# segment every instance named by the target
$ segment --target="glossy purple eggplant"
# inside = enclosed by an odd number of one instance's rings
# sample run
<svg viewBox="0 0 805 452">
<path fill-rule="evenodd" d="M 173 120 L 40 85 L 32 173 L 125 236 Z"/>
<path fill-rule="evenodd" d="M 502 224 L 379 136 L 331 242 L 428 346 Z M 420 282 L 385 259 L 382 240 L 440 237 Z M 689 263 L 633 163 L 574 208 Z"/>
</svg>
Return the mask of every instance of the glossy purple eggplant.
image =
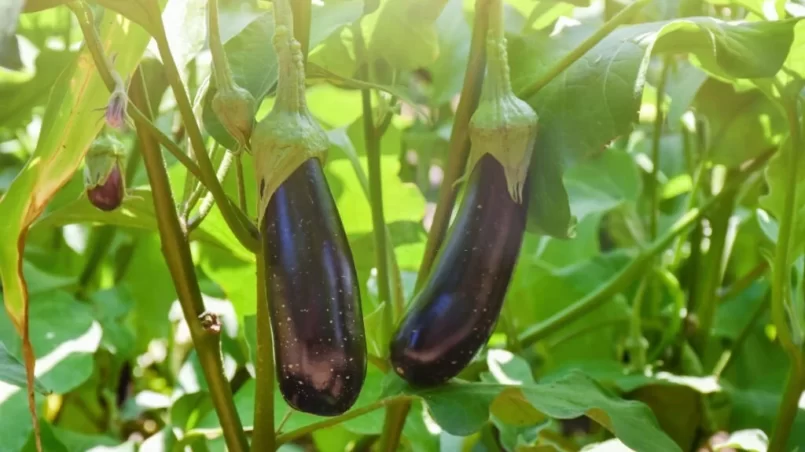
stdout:
<svg viewBox="0 0 805 452">
<path fill-rule="evenodd" d="M 415 297 L 393 336 L 390 347 L 391 362 L 397 374 L 414 386 L 434 386 L 445 382 L 459 374 L 491 336 L 498 318 L 519 252 L 525 228 L 527 200 L 518 205 L 510 197 L 502 166 L 487 153 L 478 161 L 471 174 L 456 218 L 447 235 L 429 276 L 422 289 Z"/>
<path fill-rule="evenodd" d="M 334 416 L 347 411 L 354 403 L 360 393 L 366 374 L 367 356 L 358 282 L 351 252 L 341 220 L 318 159 L 308 159 L 273 194 L 266 208 L 262 228 L 266 273 L 266 287 L 271 317 L 276 362 L 275 366 L 281 392 L 286 401 L 297 410 L 323 416 Z"/>
</svg>

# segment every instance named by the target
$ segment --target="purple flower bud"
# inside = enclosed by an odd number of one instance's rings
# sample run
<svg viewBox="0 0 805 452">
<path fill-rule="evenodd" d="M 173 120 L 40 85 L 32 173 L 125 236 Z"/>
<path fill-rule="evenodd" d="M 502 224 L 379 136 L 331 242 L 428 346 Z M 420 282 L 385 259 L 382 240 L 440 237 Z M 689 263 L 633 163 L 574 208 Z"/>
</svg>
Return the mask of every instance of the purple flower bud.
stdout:
<svg viewBox="0 0 805 452">
<path fill-rule="evenodd" d="M 116 164 L 107 178 L 105 182 L 93 188 L 87 189 L 87 194 L 90 201 L 97 208 L 104 211 L 112 211 L 119 207 L 124 197 L 125 193 L 123 178 L 120 170 L 120 166 Z"/>
<path fill-rule="evenodd" d="M 111 127 L 120 130 L 122 130 L 125 125 L 125 116 L 127 104 L 126 94 L 121 90 L 115 90 L 110 97 L 105 116 L 107 124 Z"/>
</svg>

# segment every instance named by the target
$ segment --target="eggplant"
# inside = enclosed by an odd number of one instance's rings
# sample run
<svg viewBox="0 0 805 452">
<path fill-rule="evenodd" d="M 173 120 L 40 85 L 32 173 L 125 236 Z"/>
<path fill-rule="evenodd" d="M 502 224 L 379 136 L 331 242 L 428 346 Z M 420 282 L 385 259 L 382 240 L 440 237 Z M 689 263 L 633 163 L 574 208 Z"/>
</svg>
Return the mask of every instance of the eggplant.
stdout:
<svg viewBox="0 0 805 452">
<path fill-rule="evenodd" d="M 333 198 L 326 181 L 319 159 L 311 158 L 298 167 L 274 192 L 266 207 L 261 228 L 266 277 L 266 288 L 274 342 L 275 366 L 281 392 L 285 400 L 296 410 L 323 416 L 333 416 L 345 412 L 353 405 L 361 390 L 366 375 L 367 355 L 358 281 L 349 244 Z"/>
<path fill-rule="evenodd" d="M 502 306 L 519 252 L 526 224 L 526 202 L 518 203 L 511 198 L 502 165 L 492 155 L 484 154 L 476 163 L 468 180 L 459 210 L 423 288 L 415 297 L 393 336 L 390 347 L 390 358 L 394 371 L 413 386 L 427 387 L 441 384 L 456 376 L 471 360 L 492 334 Z"/>
<path fill-rule="evenodd" d="M 98 209 L 108 212 L 117 209 L 123 201 L 125 194 L 125 186 L 123 177 L 119 165 L 115 165 L 108 175 L 105 181 L 91 188 L 87 188 L 86 192 L 89 200 Z"/>
</svg>

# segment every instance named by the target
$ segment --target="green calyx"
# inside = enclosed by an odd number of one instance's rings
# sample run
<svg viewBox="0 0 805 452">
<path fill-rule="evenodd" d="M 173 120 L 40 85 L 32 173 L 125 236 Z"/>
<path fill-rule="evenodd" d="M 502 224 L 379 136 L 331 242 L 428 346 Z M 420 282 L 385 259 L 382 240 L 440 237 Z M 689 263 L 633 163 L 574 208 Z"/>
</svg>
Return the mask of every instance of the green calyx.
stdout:
<svg viewBox="0 0 805 452">
<path fill-rule="evenodd" d="M 305 77 L 301 45 L 293 38 L 290 8 L 285 0 L 275 1 L 275 16 L 276 24 L 273 42 L 279 62 L 279 72 L 276 101 L 271 112 L 257 124 L 251 138 L 251 147 L 254 157 L 255 173 L 258 189 L 258 226 L 262 225 L 263 216 L 271 198 L 281 184 L 298 168 L 310 158 L 318 158 L 324 163 L 329 143 L 326 133 L 311 115 L 305 102 Z"/>
<path fill-rule="evenodd" d="M 240 148 L 231 150 L 237 152 L 244 148 L 248 150 L 255 119 L 256 104 L 255 100 L 249 91 L 241 87 L 235 82 L 228 62 L 219 31 L 218 10 L 217 0 L 209 0 L 208 5 L 208 27 L 210 35 L 210 47 L 213 61 L 214 77 L 217 91 L 212 99 L 211 106 L 213 111 L 226 130 L 235 140 Z"/>
<path fill-rule="evenodd" d="M 212 99 L 211 106 L 213 111 L 229 134 L 233 137 L 238 144 L 240 148 L 249 148 L 249 141 L 251 137 L 254 126 L 255 99 L 247 90 L 237 85 L 230 78 L 230 83 L 219 87 Z"/>
<path fill-rule="evenodd" d="M 516 203 L 521 203 L 523 199 L 522 193 L 538 132 L 538 115 L 528 104 L 514 95 L 511 87 L 506 47 L 506 41 L 501 28 L 492 27 L 494 17 L 490 17 L 490 28 L 487 39 L 487 71 L 479 104 L 470 121 L 470 130 L 471 150 L 468 160 L 467 175 L 471 172 L 478 160 L 485 154 L 491 154 L 503 167 L 510 196 Z M 493 16 L 495 8 L 491 8 L 491 16 Z"/>
<path fill-rule="evenodd" d="M 125 146 L 118 140 L 110 136 L 102 136 L 93 141 L 85 157 L 84 180 L 85 189 L 92 189 L 105 184 L 108 178 L 116 167 L 122 171 L 123 169 L 123 159 L 125 155 Z"/>
</svg>

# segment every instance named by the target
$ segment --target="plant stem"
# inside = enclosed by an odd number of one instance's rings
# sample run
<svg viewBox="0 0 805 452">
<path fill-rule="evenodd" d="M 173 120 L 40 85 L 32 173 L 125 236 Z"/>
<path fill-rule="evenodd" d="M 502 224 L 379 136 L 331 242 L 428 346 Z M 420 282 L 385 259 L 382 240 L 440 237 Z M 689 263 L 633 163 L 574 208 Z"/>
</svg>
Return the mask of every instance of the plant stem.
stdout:
<svg viewBox="0 0 805 452">
<path fill-rule="evenodd" d="M 795 217 L 796 190 L 798 177 L 799 161 L 799 155 L 802 151 L 802 146 L 796 100 L 789 100 L 785 106 L 790 132 L 790 148 L 789 161 L 785 163 L 788 170 L 784 209 L 779 220 L 779 234 L 772 269 L 772 296 L 771 307 L 772 317 L 781 344 L 793 359 L 800 354 L 799 347 L 794 341 L 786 315 L 786 304 L 790 296 L 790 260 L 788 256 Z M 794 322 L 799 321 L 792 318 Z"/>
<path fill-rule="evenodd" d="M 478 105 L 485 73 L 486 59 L 486 38 L 489 4 L 488 0 L 476 0 L 474 22 L 469 56 L 459 103 L 456 111 L 450 138 L 447 161 L 436 207 L 427 240 L 426 247 L 417 277 L 416 290 L 418 290 L 425 281 L 447 231 L 458 191 L 455 183 L 463 174 L 470 149 L 469 125 L 470 120 Z"/>
<path fill-rule="evenodd" d="M 190 141 L 200 171 L 210 191 L 218 206 L 225 221 L 240 243 L 248 249 L 253 251 L 257 249 L 258 234 L 255 227 L 247 228 L 244 222 L 236 212 L 238 210 L 229 199 L 215 176 L 215 170 L 206 151 L 199 126 L 193 113 L 193 109 L 183 84 L 164 31 L 164 25 L 160 23 L 159 31 L 154 36 L 165 70 L 165 75 L 172 89 Z"/>
<path fill-rule="evenodd" d="M 380 159 L 380 139 L 374 121 L 371 100 L 371 92 L 367 87 L 361 90 L 364 137 L 367 156 L 370 199 L 377 270 L 377 278 L 378 295 L 380 302 L 391 303 L 391 297 L 388 266 L 388 251 L 394 249 L 389 243 L 389 238 L 386 232 L 386 228 L 382 192 L 382 179 Z M 356 58 L 361 64 L 361 75 L 363 80 L 369 80 L 369 61 L 366 55 L 366 49 L 360 27 L 355 27 L 355 46 Z M 390 327 L 392 322 L 391 311 L 387 311 L 389 315 L 386 324 Z M 394 311 L 401 307 L 394 306 Z"/>
<path fill-rule="evenodd" d="M 727 236 L 727 232 L 734 207 L 734 202 L 737 191 L 733 190 L 722 195 L 722 201 L 717 204 L 710 216 L 711 233 L 710 238 L 710 244 L 707 254 L 704 258 L 704 266 L 697 276 L 699 280 L 692 308 L 698 320 L 698 327 L 691 341 L 693 347 L 700 356 L 704 356 L 710 336 L 710 332 L 714 319 L 718 301 L 717 293 L 722 279 L 722 264 Z"/>
<path fill-rule="evenodd" d="M 277 445 L 283 444 L 304 436 L 315 431 L 325 428 L 331 427 L 361 416 L 381 408 L 404 402 L 408 403 L 416 398 L 415 396 L 402 395 L 389 398 L 385 398 L 335 417 L 305 426 L 293 431 L 279 435 L 277 438 Z M 386 451 L 390 449 L 380 448 L 381 451 Z"/>
<path fill-rule="evenodd" d="M 773 432 L 769 443 L 768 452 L 784 452 L 786 444 L 790 436 L 794 421 L 799 410 L 799 401 L 805 387 L 805 364 L 801 353 L 796 356 L 792 356 L 791 365 L 787 378 L 786 386 L 782 396 L 781 402 L 776 419 Z"/>
<path fill-rule="evenodd" d="M 674 239 L 678 235 L 700 220 L 703 214 L 719 202 L 725 194 L 736 188 L 749 176 L 765 164 L 770 155 L 767 154 L 758 158 L 724 187 L 720 193 L 703 204 L 700 209 L 693 209 L 684 215 L 667 231 L 654 241 L 619 272 L 602 285 L 572 305 L 566 308 L 540 323 L 531 327 L 521 334 L 521 342 L 523 347 L 527 347 L 557 331 L 592 311 L 611 299 L 616 294 L 624 290 L 654 257 L 664 250 Z"/>
<path fill-rule="evenodd" d="M 248 212 L 247 199 L 245 189 L 245 178 L 243 168 L 242 157 L 239 153 L 236 157 L 236 171 L 238 194 L 239 206 L 242 211 L 248 216 Z"/>
<path fill-rule="evenodd" d="M 718 294 L 719 302 L 728 300 L 747 289 L 753 282 L 765 274 L 769 266 L 768 260 L 762 259 L 753 269 L 741 277 L 725 290 Z"/>
<path fill-rule="evenodd" d="M 580 58 L 597 44 L 616 28 L 627 21 L 642 8 L 649 3 L 649 0 L 637 0 L 614 16 L 595 32 L 548 70 L 541 78 L 518 94 L 519 97 L 526 99 L 534 95 L 545 86 Z"/>
<path fill-rule="evenodd" d="M 233 78 L 231 70 L 227 60 L 223 44 L 220 36 L 218 10 L 218 0 L 208 0 L 208 22 L 209 44 L 211 52 L 213 70 L 217 87 L 230 86 L 233 84 Z"/>
<path fill-rule="evenodd" d="M 300 43 L 303 57 L 303 63 L 306 63 L 309 50 L 309 40 L 311 21 L 311 0 L 292 0 L 291 6 L 293 17 L 294 38 Z"/>
<path fill-rule="evenodd" d="M 732 358 L 741 348 L 744 342 L 762 315 L 768 307 L 769 303 L 769 296 L 764 296 L 763 300 L 758 305 L 747 323 L 741 330 L 736 338 L 730 345 L 728 349 L 723 352 L 720 358 L 714 367 L 712 375 L 719 379 L 727 369 L 733 361 Z"/>
<path fill-rule="evenodd" d="M 632 313 L 630 319 L 630 343 L 629 352 L 630 364 L 633 369 L 639 373 L 642 372 L 646 364 L 646 351 L 647 347 L 645 339 L 642 332 L 642 308 L 646 293 L 646 288 L 653 279 L 650 273 L 642 278 L 639 285 L 633 302 Z"/>
<path fill-rule="evenodd" d="M 256 384 L 255 399 L 254 428 L 252 436 L 252 451 L 274 451 L 276 447 L 274 429 L 274 358 L 273 341 L 265 282 L 264 247 L 261 247 L 256 260 L 257 282 L 257 310 L 256 315 L 257 329 L 256 333 L 257 339 L 255 358 L 255 374 Z"/>
<path fill-rule="evenodd" d="M 190 194 L 186 199 L 184 203 L 182 216 L 186 221 L 198 202 L 205 193 L 205 186 L 201 184 L 197 184 Z M 228 152 L 216 142 L 213 144 L 213 148 L 211 152 L 211 159 L 214 161 L 218 160 L 219 151 Z"/>
<path fill-rule="evenodd" d="M 212 195 L 209 191 L 203 198 L 197 215 L 189 221 L 187 225 L 188 233 L 197 228 L 210 212 L 213 205 L 213 199 Z M 226 177 L 235 158 L 233 152 L 224 151 L 225 153 L 216 172 L 216 179 L 220 184 Z"/>
<path fill-rule="evenodd" d="M 796 194 L 800 154 L 802 150 L 801 132 L 797 104 L 798 98 L 786 100 L 785 108 L 790 130 L 790 155 L 787 164 L 788 173 L 784 209 L 779 222 L 779 235 L 772 270 L 772 298 L 771 305 L 772 317 L 781 344 L 788 354 L 791 361 L 787 384 L 781 402 L 775 424 L 775 428 L 768 448 L 768 452 L 782 452 L 789 437 L 798 410 L 799 400 L 805 386 L 805 352 L 801 349 L 802 343 L 801 333 L 798 329 L 791 332 L 786 313 L 791 311 L 786 309 L 786 302 L 801 302 L 801 300 L 791 300 L 790 279 L 790 268 L 791 264 L 789 256 L 790 243 L 794 224 L 796 220 Z M 790 323 L 796 329 L 801 319 L 793 318 Z"/>
<path fill-rule="evenodd" d="M 223 372 L 219 336 L 205 330 L 198 319 L 205 309 L 195 272 L 188 241 L 182 230 L 176 210 L 164 161 L 155 137 L 149 133 L 142 121 L 136 120 L 137 132 L 141 145 L 144 162 L 153 194 L 154 205 L 163 253 L 172 277 L 181 306 L 221 425 L 228 448 L 234 452 L 245 452 L 248 448 L 248 443 L 232 398 L 231 388 Z M 150 112 L 143 79 L 138 68 L 134 76 L 130 92 L 132 102 L 143 111 Z"/>
<path fill-rule="evenodd" d="M 658 181 L 660 162 L 660 150 L 665 118 L 663 104 L 665 91 L 670 65 L 670 56 L 666 56 L 663 61 L 660 78 L 656 88 L 655 118 L 652 139 L 652 172 L 646 191 L 650 201 L 650 224 L 649 228 L 651 241 L 655 239 L 657 234 L 659 211 Z"/>
</svg>

